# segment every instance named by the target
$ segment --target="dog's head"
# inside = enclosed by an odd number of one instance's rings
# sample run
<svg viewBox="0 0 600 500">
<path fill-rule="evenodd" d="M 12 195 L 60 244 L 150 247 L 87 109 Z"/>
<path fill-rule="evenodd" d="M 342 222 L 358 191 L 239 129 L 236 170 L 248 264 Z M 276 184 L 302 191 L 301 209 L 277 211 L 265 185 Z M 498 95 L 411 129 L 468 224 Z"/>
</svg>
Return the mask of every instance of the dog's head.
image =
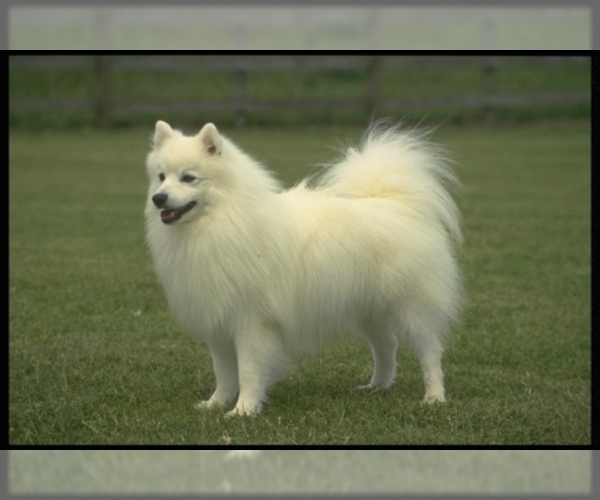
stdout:
<svg viewBox="0 0 600 500">
<path fill-rule="evenodd" d="M 152 149 L 147 158 L 147 168 L 150 181 L 147 210 L 156 214 L 164 224 L 171 224 L 193 220 L 204 213 L 211 204 L 215 185 L 223 175 L 223 162 L 222 158 L 223 140 L 215 126 L 211 123 L 205 125 L 198 134 L 192 137 L 185 136 L 180 132 L 173 129 L 163 120 L 156 123 Z"/>
</svg>

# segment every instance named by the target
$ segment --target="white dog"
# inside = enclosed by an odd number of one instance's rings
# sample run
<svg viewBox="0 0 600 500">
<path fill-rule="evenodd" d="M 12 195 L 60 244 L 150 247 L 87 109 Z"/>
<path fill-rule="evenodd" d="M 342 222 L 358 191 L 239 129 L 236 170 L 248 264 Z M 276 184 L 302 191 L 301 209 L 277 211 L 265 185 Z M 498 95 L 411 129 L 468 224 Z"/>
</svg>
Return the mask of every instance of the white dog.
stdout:
<svg viewBox="0 0 600 500">
<path fill-rule="evenodd" d="M 408 339 L 422 366 L 426 401 L 445 401 L 441 360 L 445 334 L 459 310 L 460 280 L 455 251 L 461 239 L 458 209 L 444 186 L 455 179 L 439 151 L 415 133 L 401 132 L 398 127 L 372 126 L 360 148 L 350 148 L 340 162 L 327 168 L 319 178 L 285 191 L 270 173 L 218 132 L 214 124 L 206 124 L 196 136 L 188 137 L 159 120 L 147 164 L 150 184 L 146 211 L 147 239 L 172 311 L 186 329 L 202 337 L 210 349 L 216 378 L 216 389 L 210 398 L 197 404 L 200 408 L 235 405 L 230 414 L 252 414 L 261 411 L 269 387 L 288 372 L 296 355 L 318 346 L 333 334 L 354 331 L 365 337 L 371 347 L 375 364 L 368 388 L 389 388 L 395 376 L 398 339 Z"/>
</svg>

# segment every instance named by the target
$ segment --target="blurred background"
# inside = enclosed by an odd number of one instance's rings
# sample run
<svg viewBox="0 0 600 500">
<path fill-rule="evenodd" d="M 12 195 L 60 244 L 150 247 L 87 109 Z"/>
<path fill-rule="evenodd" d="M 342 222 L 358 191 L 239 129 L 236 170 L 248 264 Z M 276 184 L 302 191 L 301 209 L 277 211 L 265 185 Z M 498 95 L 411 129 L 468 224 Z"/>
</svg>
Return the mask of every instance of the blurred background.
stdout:
<svg viewBox="0 0 600 500">
<path fill-rule="evenodd" d="M 158 117 L 180 124 L 198 127 L 208 121 L 240 127 L 251 125 L 297 126 L 303 124 L 363 124 L 379 116 L 395 116 L 410 120 L 414 117 L 435 123 L 473 123 L 514 122 L 561 118 L 586 118 L 590 111 L 590 57 L 564 56 L 281 56 L 103 56 L 99 55 L 41 56 L 13 55 L 10 59 L 10 126 L 31 129 L 58 128 L 152 126 Z"/>
<path fill-rule="evenodd" d="M 251 49 L 305 50 L 342 49 L 462 50 L 475 49 L 509 50 L 520 49 L 541 50 L 591 49 L 591 9 L 585 6 L 559 7 L 470 7 L 436 6 L 430 7 L 380 6 L 373 3 L 368 7 L 340 6 L 213 6 L 183 7 L 74 7 L 40 6 L 10 7 L 9 12 L 9 49 L 65 49 L 69 50 L 112 49 L 224 49 L 228 50 Z"/>
<path fill-rule="evenodd" d="M 10 490 L 12 494 L 35 493 L 67 494 L 80 493 L 233 493 L 374 493 L 499 494 L 591 494 L 591 451 L 585 450 L 362 450 L 268 450 L 255 460 L 225 461 L 225 451 L 208 450 L 11 450 L 9 468 Z"/>
</svg>

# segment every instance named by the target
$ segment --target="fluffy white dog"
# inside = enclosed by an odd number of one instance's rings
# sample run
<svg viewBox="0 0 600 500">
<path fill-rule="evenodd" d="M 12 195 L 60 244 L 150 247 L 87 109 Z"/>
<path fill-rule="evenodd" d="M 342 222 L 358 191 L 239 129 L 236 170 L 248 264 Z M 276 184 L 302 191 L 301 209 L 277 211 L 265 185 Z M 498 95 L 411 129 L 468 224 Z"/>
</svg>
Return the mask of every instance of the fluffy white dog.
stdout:
<svg viewBox="0 0 600 500">
<path fill-rule="evenodd" d="M 388 388 L 395 378 L 397 343 L 402 337 L 410 342 L 422 366 L 426 401 L 445 401 L 441 361 L 445 334 L 459 310 L 460 279 L 454 251 L 461 241 L 459 211 L 444 186 L 455 179 L 442 154 L 420 135 L 381 125 L 370 128 L 360 149 L 350 148 L 338 164 L 329 166 L 321 176 L 285 191 L 269 172 L 208 123 L 196 136 L 188 137 L 160 120 L 156 125 L 152 150 L 146 159 L 150 183 L 146 211 L 147 239 L 172 311 L 186 329 L 202 337 L 210 349 L 216 378 L 216 389 L 210 398 L 197 404 L 200 408 L 235 405 L 230 414 L 252 414 L 261 411 L 269 387 L 288 372 L 296 355 L 316 347 L 336 333 L 356 331 L 371 345 L 374 362 L 373 374 L 367 388 Z"/>
</svg>

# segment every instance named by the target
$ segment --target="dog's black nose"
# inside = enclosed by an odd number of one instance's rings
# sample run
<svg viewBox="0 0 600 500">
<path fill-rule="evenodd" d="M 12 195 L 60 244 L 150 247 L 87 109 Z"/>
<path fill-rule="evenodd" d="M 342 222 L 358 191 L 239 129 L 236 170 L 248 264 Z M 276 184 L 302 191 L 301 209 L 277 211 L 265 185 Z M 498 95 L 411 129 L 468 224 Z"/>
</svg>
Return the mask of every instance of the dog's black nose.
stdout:
<svg viewBox="0 0 600 500">
<path fill-rule="evenodd" d="M 156 207 L 160 208 L 161 207 L 166 203 L 168 196 L 167 194 L 163 193 L 158 193 L 152 196 L 152 200 Z"/>
</svg>

